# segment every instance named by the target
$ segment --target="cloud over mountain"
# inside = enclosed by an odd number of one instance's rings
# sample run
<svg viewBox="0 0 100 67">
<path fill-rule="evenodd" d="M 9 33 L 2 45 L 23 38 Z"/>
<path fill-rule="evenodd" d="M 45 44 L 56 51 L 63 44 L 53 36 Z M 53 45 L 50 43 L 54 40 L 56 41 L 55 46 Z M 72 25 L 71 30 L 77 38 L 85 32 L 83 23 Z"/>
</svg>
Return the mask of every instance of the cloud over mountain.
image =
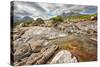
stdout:
<svg viewBox="0 0 100 67">
<path fill-rule="evenodd" d="M 44 3 L 37 2 L 39 3 L 35 2 L 30 2 L 18 1 L 14 1 L 14 16 L 18 16 L 22 18 L 22 17 L 26 16 L 30 16 L 34 18 L 37 18 L 38 17 L 46 19 L 56 15 L 59 15 L 65 12 L 65 13 L 69 12 L 68 13 L 71 11 L 78 13 L 85 14 L 90 14 L 98 12 L 97 11 L 97 7 L 95 6 L 80 5 L 65 4 L 61 4 L 51 3 L 46 3 L 42 2 Z"/>
</svg>

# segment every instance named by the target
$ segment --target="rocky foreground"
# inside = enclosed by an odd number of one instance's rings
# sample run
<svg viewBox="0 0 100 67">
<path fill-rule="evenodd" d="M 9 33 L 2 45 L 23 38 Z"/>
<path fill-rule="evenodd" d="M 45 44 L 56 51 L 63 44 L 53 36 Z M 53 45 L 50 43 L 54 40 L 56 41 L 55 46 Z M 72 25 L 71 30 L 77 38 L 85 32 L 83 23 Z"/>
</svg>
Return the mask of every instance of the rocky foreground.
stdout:
<svg viewBox="0 0 100 67">
<path fill-rule="evenodd" d="M 13 41 L 11 45 L 12 47 L 11 53 L 14 58 L 13 60 L 12 58 L 12 62 L 14 62 L 14 65 L 17 66 L 26 65 L 43 64 L 52 64 L 69 63 L 81 62 L 88 61 L 93 61 L 97 60 L 97 29 L 96 25 L 97 26 L 96 22 L 89 22 L 85 21 L 87 22 L 82 22 L 73 24 L 69 24 L 65 25 L 66 24 L 61 24 L 56 27 L 46 27 L 38 26 L 26 27 L 14 28 L 13 33 Z"/>
</svg>

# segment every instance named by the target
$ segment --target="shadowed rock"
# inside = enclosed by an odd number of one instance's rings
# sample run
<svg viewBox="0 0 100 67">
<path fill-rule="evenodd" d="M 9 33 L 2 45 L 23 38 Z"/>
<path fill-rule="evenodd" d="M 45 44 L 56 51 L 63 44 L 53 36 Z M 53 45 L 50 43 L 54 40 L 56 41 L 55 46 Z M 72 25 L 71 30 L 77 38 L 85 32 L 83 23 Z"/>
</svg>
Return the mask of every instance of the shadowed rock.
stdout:
<svg viewBox="0 0 100 67">
<path fill-rule="evenodd" d="M 41 64 L 46 63 L 49 58 L 54 54 L 58 47 L 55 45 L 53 45 L 46 48 L 43 48 L 40 53 L 35 53 L 31 54 L 31 55 L 28 59 L 26 63 L 26 64 L 30 65 L 28 64 Z"/>
<path fill-rule="evenodd" d="M 31 50 L 28 44 L 24 44 L 26 45 L 20 45 L 16 50 L 14 54 L 14 59 L 15 63 L 17 61 L 19 61 L 24 58 L 27 57 L 31 54 Z"/>
</svg>

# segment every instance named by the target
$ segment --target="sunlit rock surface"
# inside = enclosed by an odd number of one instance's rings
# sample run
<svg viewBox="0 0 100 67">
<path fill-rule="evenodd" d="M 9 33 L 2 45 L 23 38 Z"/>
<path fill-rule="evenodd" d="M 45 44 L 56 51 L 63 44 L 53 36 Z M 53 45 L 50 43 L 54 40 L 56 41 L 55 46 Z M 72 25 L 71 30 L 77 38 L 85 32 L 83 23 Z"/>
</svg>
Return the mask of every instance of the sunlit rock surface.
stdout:
<svg viewBox="0 0 100 67">
<path fill-rule="evenodd" d="M 69 51 L 65 50 L 61 50 L 61 52 L 60 50 L 52 60 L 50 63 L 50 64 L 54 64 L 65 63 L 70 63 L 75 62 L 73 63 L 77 62 L 77 61 L 76 57 L 72 57 L 72 55 Z"/>
</svg>

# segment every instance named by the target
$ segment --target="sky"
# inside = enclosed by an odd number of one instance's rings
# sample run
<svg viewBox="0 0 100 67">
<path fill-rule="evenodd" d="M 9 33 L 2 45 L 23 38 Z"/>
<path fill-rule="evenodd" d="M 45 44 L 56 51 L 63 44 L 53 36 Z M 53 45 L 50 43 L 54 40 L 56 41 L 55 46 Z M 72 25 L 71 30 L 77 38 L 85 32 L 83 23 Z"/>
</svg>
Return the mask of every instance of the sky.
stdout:
<svg viewBox="0 0 100 67">
<path fill-rule="evenodd" d="M 97 7 L 95 6 L 79 5 L 66 4 L 56 3 L 49 3 L 41 2 L 43 3 L 39 2 L 28 2 L 24 1 L 26 2 L 22 1 L 14 1 L 14 16 L 16 16 L 22 18 L 25 16 L 29 16 L 33 18 L 40 18 L 47 19 L 53 16 L 60 15 L 63 13 L 68 13 L 73 12 L 83 14 L 92 14 L 97 13 Z"/>
</svg>

